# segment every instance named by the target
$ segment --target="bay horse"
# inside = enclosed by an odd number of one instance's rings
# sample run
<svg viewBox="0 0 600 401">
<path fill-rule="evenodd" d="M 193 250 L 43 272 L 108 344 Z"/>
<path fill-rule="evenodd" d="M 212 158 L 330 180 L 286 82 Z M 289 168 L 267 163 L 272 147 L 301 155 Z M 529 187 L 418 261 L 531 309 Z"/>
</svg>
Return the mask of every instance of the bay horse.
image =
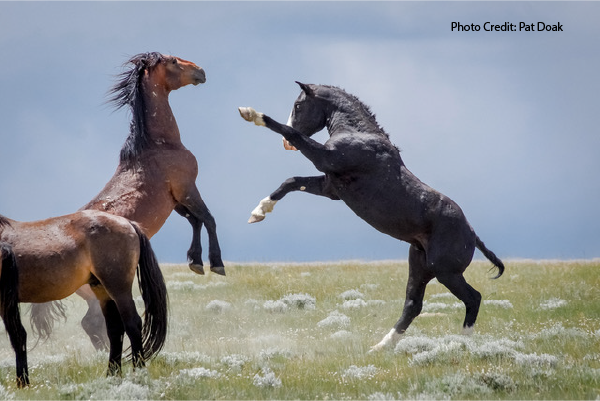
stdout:
<svg viewBox="0 0 600 401">
<path fill-rule="evenodd" d="M 420 181 L 404 164 L 397 147 L 392 144 L 387 133 L 380 127 L 370 109 L 356 97 L 337 87 L 298 83 L 302 91 L 295 102 L 287 125 L 280 124 L 268 116 L 251 108 L 242 107 L 238 109 L 244 119 L 266 127 L 283 136 L 289 147 L 297 148 L 324 175 L 309 177 L 294 177 L 287 180 L 252 211 L 250 223 L 261 221 L 280 199 L 292 191 L 301 191 L 335 200 L 341 200 L 357 215 L 380 232 L 409 243 L 409 274 L 403 313 L 393 328 L 371 351 L 376 351 L 395 344 L 414 319 L 421 312 L 426 285 L 435 277 L 466 305 L 466 314 L 462 329 L 466 332 L 471 331 L 477 316 L 481 300 L 481 294 L 466 282 L 463 273 L 471 262 L 476 247 L 498 268 L 497 279 L 505 271 L 502 261 L 488 249 L 476 234 L 458 204 Z M 313 140 L 311 136 L 326 127 L 331 137 L 323 144 Z"/>
<path fill-rule="evenodd" d="M 215 220 L 203 200 L 195 183 L 198 173 L 197 159 L 182 143 L 179 129 L 168 100 L 170 92 L 191 84 L 196 85 L 206 82 L 205 70 L 191 62 L 177 57 L 151 52 L 135 55 L 124 64 L 128 67 L 118 76 L 118 80 L 109 92 L 109 101 L 118 109 L 128 107 L 132 116 L 129 135 L 120 151 L 120 161 L 113 176 L 100 193 L 80 210 L 94 209 L 121 216 L 136 222 L 149 239 L 159 231 L 173 210 L 188 220 L 193 230 L 192 242 L 187 254 L 190 269 L 199 274 L 204 274 L 200 236 L 203 224 L 208 232 L 210 271 L 225 276 L 225 271 L 217 235 Z M 86 286 L 76 292 L 88 302 L 88 311 L 81 324 L 98 350 L 106 347 L 103 324 L 103 319 L 92 291 Z M 48 337 L 52 328 L 48 323 L 48 317 L 52 310 L 50 306 L 37 304 L 32 306 L 32 322 L 42 337 Z"/>
<path fill-rule="evenodd" d="M 19 222 L 0 215 L 0 241 L 2 252 L 2 266 L 0 285 L 2 317 L 16 354 L 17 384 L 20 388 L 29 384 L 26 349 L 26 333 L 20 322 L 17 302 L 39 303 L 60 300 L 72 294 L 84 284 L 89 284 L 98 300 L 105 319 L 110 345 L 108 375 L 120 375 L 124 332 L 129 337 L 131 345 L 131 356 L 134 368 L 143 367 L 146 361 L 162 349 L 167 334 L 167 292 L 163 277 L 148 238 L 136 224 L 122 217 L 95 210 L 87 210 L 68 215 L 32 222 Z M 132 293 L 132 287 L 136 271 L 141 294 L 145 305 L 144 321 L 138 315 Z"/>
</svg>

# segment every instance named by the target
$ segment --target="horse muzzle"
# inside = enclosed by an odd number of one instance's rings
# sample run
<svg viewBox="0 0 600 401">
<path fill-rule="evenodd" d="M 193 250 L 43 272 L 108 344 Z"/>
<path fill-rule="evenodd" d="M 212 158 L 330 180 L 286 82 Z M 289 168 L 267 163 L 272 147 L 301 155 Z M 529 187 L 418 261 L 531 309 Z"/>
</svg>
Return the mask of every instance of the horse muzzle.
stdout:
<svg viewBox="0 0 600 401">
<path fill-rule="evenodd" d="M 193 84 L 196 85 L 201 84 L 206 82 L 206 76 L 205 72 L 202 68 L 198 67 L 198 69 L 194 71 L 193 78 Z"/>
</svg>

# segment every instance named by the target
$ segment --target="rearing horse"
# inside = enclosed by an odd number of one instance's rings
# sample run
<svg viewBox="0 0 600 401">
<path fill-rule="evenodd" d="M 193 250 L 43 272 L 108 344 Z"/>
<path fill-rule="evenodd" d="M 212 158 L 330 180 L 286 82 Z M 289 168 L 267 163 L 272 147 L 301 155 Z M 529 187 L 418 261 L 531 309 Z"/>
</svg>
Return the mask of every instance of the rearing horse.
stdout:
<svg viewBox="0 0 600 401">
<path fill-rule="evenodd" d="M 481 300 L 481 294 L 466 282 L 463 273 L 470 263 L 476 247 L 499 269 L 498 277 L 504 272 L 504 265 L 480 240 L 456 203 L 422 182 L 406 168 L 396 147 L 390 142 L 389 137 L 378 124 L 367 106 L 357 98 L 336 87 L 299 84 L 302 90 L 293 107 L 288 124 L 283 125 L 251 108 L 240 108 L 240 113 L 244 119 L 266 127 L 282 135 L 286 141 L 308 158 L 323 175 L 312 177 L 294 177 L 289 179 L 254 209 L 249 222 L 261 221 L 280 199 L 292 191 L 301 191 L 342 201 L 361 218 L 379 231 L 411 244 L 409 254 L 409 274 L 403 313 L 395 326 L 373 350 L 377 350 L 395 344 L 421 310 L 426 286 L 435 277 L 466 305 L 466 313 L 463 327 L 466 332 L 471 330 L 476 320 Z M 327 126 L 330 137 L 324 145 L 309 137 Z"/>
<path fill-rule="evenodd" d="M 218 240 L 215 220 L 201 197 L 195 182 L 198 172 L 197 158 L 182 144 L 179 130 L 168 100 L 170 92 L 191 84 L 196 85 L 206 82 L 205 71 L 194 63 L 175 57 L 153 52 L 139 54 L 131 58 L 126 64 L 129 68 L 120 75 L 118 81 L 109 92 L 110 100 L 117 108 L 128 107 L 132 115 L 129 135 L 120 153 L 120 162 L 113 176 L 101 192 L 81 209 L 95 209 L 124 217 L 137 223 L 149 238 L 158 232 L 173 210 L 188 220 L 193 230 L 192 242 L 187 254 L 190 269 L 199 274 L 204 274 L 200 236 L 202 225 L 206 227 L 209 243 L 208 255 L 211 271 L 225 276 L 225 271 Z M 103 320 L 92 291 L 86 286 L 76 292 L 88 302 L 89 310 L 81 323 L 97 348 L 104 348 Z M 32 322 L 42 321 L 49 310 L 33 304 L 32 311 Z M 41 327 L 38 331 L 47 336 L 50 330 Z"/>
</svg>

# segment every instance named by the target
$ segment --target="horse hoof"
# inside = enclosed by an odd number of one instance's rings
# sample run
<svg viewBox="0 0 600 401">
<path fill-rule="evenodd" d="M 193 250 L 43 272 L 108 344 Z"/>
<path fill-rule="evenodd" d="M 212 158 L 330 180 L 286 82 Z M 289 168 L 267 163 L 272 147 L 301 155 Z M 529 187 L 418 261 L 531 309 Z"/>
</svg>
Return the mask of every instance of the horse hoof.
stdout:
<svg viewBox="0 0 600 401">
<path fill-rule="evenodd" d="M 259 222 L 265 219 L 265 215 L 252 214 L 248 222 L 250 224 L 254 223 Z"/>
<path fill-rule="evenodd" d="M 238 110 L 242 118 L 247 121 L 252 122 L 253 122 L 253 118 L 256 114 L 255 110 L 250 107 L 239 107 Z"/>
<path fill-rule="evenodd" d="M 265 123 L 263 119 L 263 113 L 259 113 L 251 107 L 239 107 L 238 110 L 242 118 L 246 120 L 247 121 L 256 123 L 254 124 L 260 126 L 265 126 Z"/>
<path fill-rule="evenodd" d="M 190 269 L 194 272 L 200 275 L 204 275 L 205 274 L 203 266 L 199 264 L 194 263 L 190 263 L 189 266 Z"/>
<path fill-rule="evenodd" d="M 225 271 L 225 267 L 223 266 L 211 266 L 210 270 L 214 273 L 224 276 L 226 276 Z"/>
</svg>

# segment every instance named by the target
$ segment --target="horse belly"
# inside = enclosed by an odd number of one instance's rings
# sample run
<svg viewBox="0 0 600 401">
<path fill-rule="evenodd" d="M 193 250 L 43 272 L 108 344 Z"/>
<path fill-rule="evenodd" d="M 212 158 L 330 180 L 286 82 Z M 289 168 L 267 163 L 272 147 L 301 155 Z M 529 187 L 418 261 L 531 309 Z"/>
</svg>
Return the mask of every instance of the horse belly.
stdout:
<svg viewBox="0 0 600 401">
<path fill-rule="evenodd" d="M 26 253 L 19 253 L 17 248 L 15 253 L 17 257 L 17 265 L 19 269 L 19 293 L 21 302 L 31 302 L 35 303 L 59 300 L 67 297 L 74 293 L 77 289 L 88 282 L 90 277 L 89 260 L 82 254 L 68 250 L 63 250 L 59 252 L 49 251 L 41 253 L 34 253 L 30 251 Z"/>
<path fill-rule="evenodd" d="M 357 177 L 353 180 L 341 183 L 337 182 L 336 191 L 341 200 L 359 217 L 377 230 L 394 238 L 408 242 L 414 242 L 414 235 L 426 229 L 427 223 L 424 219 L 424 214 L 420 207 L 419 202 L 411 198 L 398 179 L 387 175 L 367 175 L 363 177 Z"/>
</svg>

